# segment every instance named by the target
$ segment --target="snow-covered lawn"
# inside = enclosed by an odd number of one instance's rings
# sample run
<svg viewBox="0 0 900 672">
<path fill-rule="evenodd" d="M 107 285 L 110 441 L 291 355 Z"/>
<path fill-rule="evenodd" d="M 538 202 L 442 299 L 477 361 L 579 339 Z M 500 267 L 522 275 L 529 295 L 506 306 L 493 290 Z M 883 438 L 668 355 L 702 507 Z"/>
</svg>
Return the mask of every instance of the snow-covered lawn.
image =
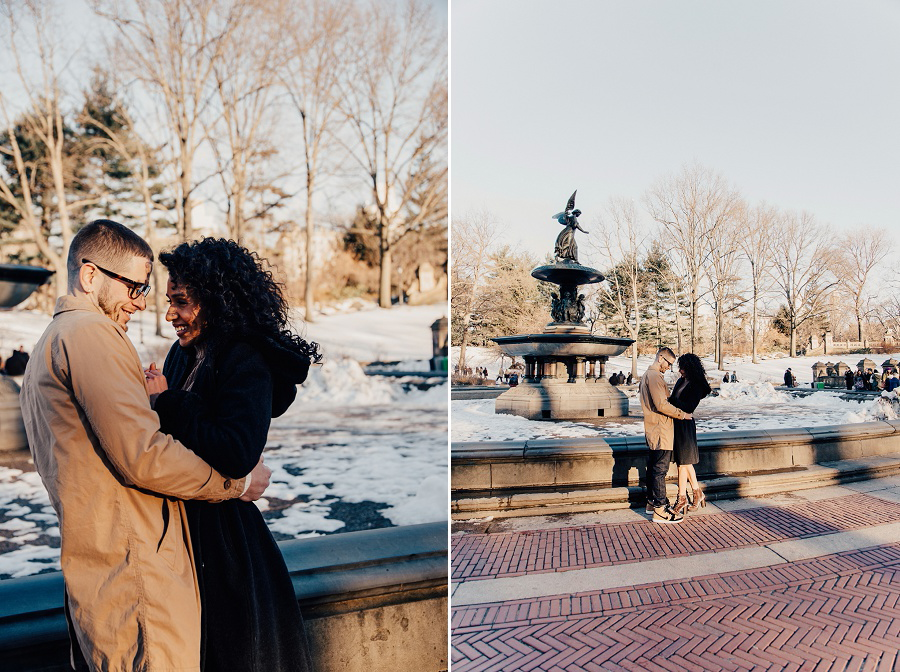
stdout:
<svg viewBox="0 0 900 672">
<path fill-rule="evenodd" d="M 448 387 L 445 383 L 422 391 L 399 380 L 365 375 L 357 359 L 346 357 L 349 352 L 362 361 L 428 359 L 431 355 L 430 324 L 443 314 L 441 305 L 323 316 L 306 330 L 306 337 L 320 342 L 327 361 L 312 369 L 308 381 L 298 390 L 298 398 L 285 415 L 272 421 L 264 460 L 273 470 L 272 484 L 258 504 L 277 539 L 296 538 L 356 529 L 446 520 L 448 495 L 447 433 Z M 30 470 L 0 466 L 0 579 L 58 569 L 59 535 L 56 518 L 37 473 Z M 0 355 L 21 344 L 31 351 L 50 317 L 28 311 L 0 311 Z M 133 322 L 128 332 L 144 362 L 160 361 L 173 340 L 153 336 L 152 317 L 143 313 L 143 343 L 140 322 Z"/>
<path fill-rule="evenodd" d="M 805 427 L 870 421 L 881 418 L 896 419 L 896 403 L 892 406 L 881 401 L 869 400 L 862 403 L 840 399 L 839 392 L 822 391 L 801 398 L 773 388 L 772 383 L 780 383 L 785 369 L 790 366 L 802 384 L 804 374 L 807 388 L 812 377 L 811 365 L 822 358 L 803 357 L 765 360 L 755 365 L 748 361 L 726 361 L 727 370 L 736 370 L 740 382 L 721 385 L 720 394 L 703 400 L 695 413 L 699 432 L 724 431 L 743 429 Z M 451 441 L 524 440 L 543 438 L 574 438 L 578 437 L 642 435 L 643 423 L 636 417 L 619 420 L 611 419 L 596 425 L 584 423 L 531 421 L 515 416 L 494 414 L 494 399 L 457 401 L 451 402 Z M 494 375 L 499 365 L 499 360 L 489 349 L 467 348 L 467 365 L 486 366 Z M 616 357 L 609 361 L 606 371 L 630 371 L 630 358 Z M 629 406 L 632 416 L 640 416 L 640 406 L 633 389 L 630 393 Z M 638 359 L 638 374 L 643 374 L 653 357 L 645 356 Z M 712 362 L 704 361 L 709 376 L 723 375 Z M 836 358 L 853 365 L 865 356 L 853 355 Z M 868 356 L 878 363 L 896 355 Z M 677 379 L 677 374 L 669 372 L 666 377 L 671 387 Z M 453 357 L 458 357 L 458 351 L 454 348 Z"/>
<path fill-rule="evenodd" d="M 871 354 L 854 354 L 830 356 L 787 357 L 761 356 L 759 363 L 753 364 L 750 357 L 725 358 L 725 370 L 737 372 L 738 380 L 749 382 L 770 382 L 776 385 L 783 384 L 785 370 L 790 367 L 800 387 L 809 387 L 812 377 L 812 365 L 817 362 L 843 362 L 854 368 L 859 361 L 865 358 L 875 361 L 880 372 L 882 363 L 890 358 L 900 359 L 900 353 L 875 355 Z M 466 366 L 476 367 L 487 367 L 490 375 L 495 378 L 500 367 L 500 356 L 493 349 L 478 347 L 466 347 Z M 617 356 L 609 359 L 606 368 L 607 376 L 614 372 L 622 371 L 627 376 L 631 371 L 631 357 Z M 724 374 L 712 359 L 704 358 L 703 363 L 709 377 L 721 379 Z M 652 355 L 641 355 L 637 361 L 638 377 L 642 374 L 653 360 Z M 453 347 L 450 354 L 451 368 L 457 363 L 459 356 L 459 347 Z M 504 356 L 503 365 L 507 368 L 510 364 L 510 358 Z"/>
</svg>

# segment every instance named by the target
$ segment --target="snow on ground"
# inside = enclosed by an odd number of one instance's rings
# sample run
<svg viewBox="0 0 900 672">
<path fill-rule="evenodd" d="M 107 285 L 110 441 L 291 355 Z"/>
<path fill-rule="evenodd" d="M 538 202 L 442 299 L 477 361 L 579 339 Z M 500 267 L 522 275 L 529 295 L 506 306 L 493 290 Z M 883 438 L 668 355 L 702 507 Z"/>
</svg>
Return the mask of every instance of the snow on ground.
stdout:
<svg viewBox="0 0 900 672">
<path fill-rule="evenodd" d="M 322 365 L 313 367 L 290 410 L 271 424 L 265 458 L 273 472 L 272 484 L 258 504 L 276 539 L 298 538 L 351 530 L 446 520 L 448 495 L 447 430 L 448 386 L 443 384 L 419 390 L 420 377 L 389 378 L 365 375 L 357 359 L 341 356 L 346 352 L 364 361 L 405 359 L 415 371 L 415 358 L 431 358 L 431 323 L 442 315 L 443 306 L 425 306 L 412 308 L 374 309 L 352 315 L 340 313 L 323 316 L 307 330 L 305 337 L 319 341 L 327 358 Z M 36 472 L 0 466 L 0 579 L 33 574 L 59 568 L 59 533 L 56 517 Z M 0 355 L 22 344 L 30 351 L 51 318 L 37 312 L 0 310 Z M 144 363 L 161 360 L 173 341 L 153 336 L 152 315 L 143 314 L 132 322 L 129 333 Z"/>
<path fill-rule="evenodd" d="M 824 391 L 801 397 L 775 389 L 772 383 L 779 384 L 788 365 L 802 382 L 802 372 L 807 371 L 807 381 L 811 380 L 811 364 L 823 358 L 801 357 L 765 360 L 755 365 L 748 361 L 727 360 L 726 369 L 736 370 L 740 382 L 721 384 L 719 396 L 711 396 L 702 401 L 695 414 L 698 432 L 804 427 L 863 422 L 900 417 L 900 399 L 892 403 L 871 399 L 864 402 L 842 400 L 838 391 Z M 544 438 L 572 438 L 592 436 L 643 435 L 640 405 L 634 389 L 628 391 L 631 418 L 611 419 L 598 424 L 530 421 L 520 417 L 494 414 L 494 400 L 461 400 L 451 402 L 451 441 L 526 440 Z M 487 366 L 490 374 L 495 375 L 500 359 L 486 348 L 467 348 L 467 365 Z M 632 361 L 624 356 L 609 359 L 606 372 L 630 371 Z M 644 355 L 638 358 L 638 371 L 641 375 L 654 358 Z M 716 377 L 724 373 L 712 368 L 716 364 L 704 360 L 709 376 Z M 855 365 L 864 355 L 849 355 L 837 359 Z M 677 373 L 671 371 L 665 375 L 670 387 L 677 381 Z M 880 363 L 893 355 L 868 356 Z M 453 357 L 458 357 L 458 349 L 454 348 Z"/>
<path fill-rule="evenodd" d="M 305 323 L 302 318 L 303 311 L 299 309 L 292 311 L 292 318 L 298 331 L 304 338 L 318 342 L 327 358 L 351 357 L 361 362 L 407 360 L 429 360 L 432 356 L 431 323 L 447 314 L 446 304 L 411 306 L 400 305 L 386 310 L 371 304 L 353 312 L 335 312 L 317 317 L 314 323 Z M 39 311 L 0 310 L 0 353 L 4 358 L 21 344 L 30 352 L 51 319 Z M 174 329 L 163 320 L 163 337 L 155 336 L 155 315 L 149 311 L 143 311 L 134 315 L 129 324 L 128 334 L 134 344 L 143 362 L 163 358 L 174 341 Z"/>
<path fill-rule="evenodd" d="M 785 356 L 760 356 L 758 363 L 754 364 L 749 356 L 729 357 L 725 359 L 724 366 L 726 371 L 735 371 L 739 381 L 754 382 L 770 382 L 776 385 L 783 385 L 785 370 L 790 367 L 798 382 L 798 386 L 809 387 L 812 380 L 812 365 L 817 362 L 843 362 L 854 368 L 859 361 L 865 358 L 875 361 L 880 372 L 882 362 L 890 358 L 900 358 L 900 352 L 891 354 L 852 354 L 832 356 L 814 356 L 789 358 Z M 491 348 L 475 347 L 466 347 L 466 362 L 469 367 L 487 367 L 491 377 L 496 377 L 501 364 L 500 352 Z M 617 356 L 609 359 L 606 368 L 607 376 L 614 372 L 622 371 L 627 376 L 631 369 L 631 356 Z M 721 380 L 724 373 L 711 358 L 701 358 L 709 376 Z M 651 355 L 640 355 L 637 360 L 638 376 L 642 375 L 655 358 Z M 459 347 L 452 347 L 450 357 L 452 370 L 459 358 Z M 510 364 L 509 357 L 503 357 L 503 366 L 507 368 Z"/>
<path fill-rule="evenodd" d="M 390 309 L 373 308 L 351 313 L 340 313 L 316 318 L 316 322 L 307 324 L 304 337 L 321 343 L 328 357 L 350 357 L 362 362 L 407 360 L 411 359 L 426 360 L 432 358 L 432 338 L 430 326 L 435 320 L 447 315 L 446 304 L 419 306 L 396 306 Z M 301 324 L 300 314 L 295 317 L 297 326 Z"/>
</svg>

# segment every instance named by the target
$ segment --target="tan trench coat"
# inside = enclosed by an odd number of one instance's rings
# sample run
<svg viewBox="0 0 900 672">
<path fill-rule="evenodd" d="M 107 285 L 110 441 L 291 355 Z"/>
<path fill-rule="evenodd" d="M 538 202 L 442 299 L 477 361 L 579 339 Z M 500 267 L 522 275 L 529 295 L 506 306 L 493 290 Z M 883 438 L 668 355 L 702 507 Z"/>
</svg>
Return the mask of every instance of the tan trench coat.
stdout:
<svg viewBox="0 0 900 672">
<path fill-rule="evenodd" d="M 648 447 L 652 450 L 673 450 L 674 440 L 674 431 L 673 418 L 684 419 L 688 414 L 668 402 L 669 390 L 661 372 L 651 366 L 640 379 L 640 399 L 644 420 L 645 437 Z"/>
<path fill-rule="evenodd" d="M 36 466 L 60 520 L 61 561 L 71 619 L 82 652 L 94 670 L 115 671 L 199 670 L 200 604 L 183 503 L 179 499 L 225 500 L 241 495 L 245 479 L 230 479 L 220 474 L 170 436 L 160 433 L 158 416 L 150 409 L 141 363 L 123 328 L 101 313 L 87 298 L 67 296 L 58 299 L 54 318 L 36 346 L 25 374 L 20 398 L 29 443 Z"/>
</svg>

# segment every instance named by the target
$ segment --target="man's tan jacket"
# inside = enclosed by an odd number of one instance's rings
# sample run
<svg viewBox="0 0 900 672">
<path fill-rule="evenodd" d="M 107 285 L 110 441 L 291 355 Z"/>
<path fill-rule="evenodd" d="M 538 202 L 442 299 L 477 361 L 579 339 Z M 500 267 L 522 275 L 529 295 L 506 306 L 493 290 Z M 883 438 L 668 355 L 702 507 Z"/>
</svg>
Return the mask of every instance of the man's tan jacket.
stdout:
<svg viewBox="0 0 900 672">
<path fill-rule="evenodd" d="M 20 399 L 33 459 L 59 518 L 61 535 L 61 561 L 72 625 L 82 651 L 93 670 L 115 671 L 199 670 L 200 602 L 183 504 L 179 499 L 223 500 L 241 495 L 245 479 L 227 479 L 167 434 L 160 433 L 158 417 L 150 408 L 142 367 L 136 352 L 122 327 L 104 315 L 87 298 L 67 296 L 58 299 L 54 318 L 36 346 L 25 373 Z"/>
<path fill-rule="evenodd" d="M 640 399 L 644 420 L 645 437 L 648 447 L 652 450 L 673 450 L 674 438 L 673 418 L 684 419 L 687 414 L 673 405 L 668 400 L 669 390 L 661 372 L 651 365 L 640 380 Z"/>
</svg>

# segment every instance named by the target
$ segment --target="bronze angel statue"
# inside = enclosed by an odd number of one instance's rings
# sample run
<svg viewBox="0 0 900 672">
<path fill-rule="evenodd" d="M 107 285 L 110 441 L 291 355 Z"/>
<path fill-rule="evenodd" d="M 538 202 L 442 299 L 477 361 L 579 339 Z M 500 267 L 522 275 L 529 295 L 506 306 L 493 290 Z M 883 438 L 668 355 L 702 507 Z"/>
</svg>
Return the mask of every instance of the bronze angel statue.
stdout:
<svg viewBox="0 0 900 672">
<path fill-rule="evenodd" d="M 555 246 L 555 256 L 558 261 L 570 260 L 578 264 L 577 253 L 577 246 L 575 240 L 575 228 L 587 234 L 588 232 L 580 227 L 576 217 L 581 216 L 581 211 L 574 208 L 577 189 L 572 195 L 568 201 L 564 211 L 553 216 L 557 221 L 565 227 L 558 235 Z"/>
</svg>

